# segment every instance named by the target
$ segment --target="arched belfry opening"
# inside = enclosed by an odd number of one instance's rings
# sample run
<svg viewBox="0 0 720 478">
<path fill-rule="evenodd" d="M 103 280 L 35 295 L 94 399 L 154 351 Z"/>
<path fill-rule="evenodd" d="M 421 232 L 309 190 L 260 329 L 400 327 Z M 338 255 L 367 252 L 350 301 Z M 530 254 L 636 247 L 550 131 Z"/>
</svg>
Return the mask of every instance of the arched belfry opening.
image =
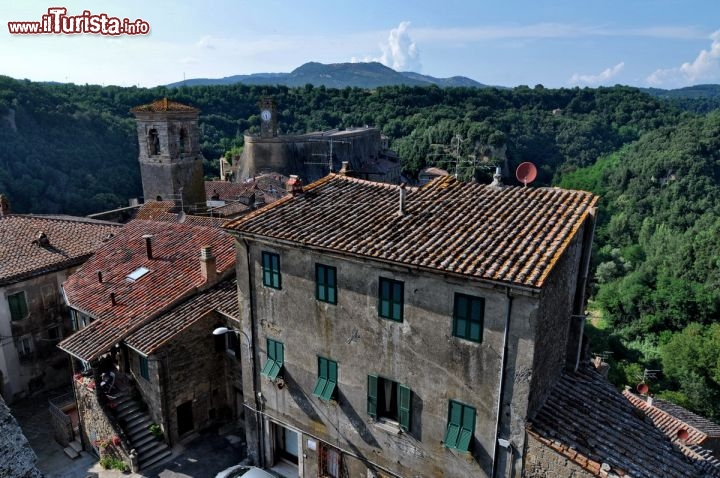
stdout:
<svg viewBox="0 0 720 478">
<path fill-rule="evenodd" d="M 154 128 L 148 132 L 148 139 L 149 155 L 160 155 L 160 143 L 159 134 L 157 130 Z"/>
<path fill-rule="evenodd" d="M 186 127 L 180 127 L 179 136 L 179 153 L 184 153 L 190 150 L 189 143 L 189 138 Z"/>
</svg>

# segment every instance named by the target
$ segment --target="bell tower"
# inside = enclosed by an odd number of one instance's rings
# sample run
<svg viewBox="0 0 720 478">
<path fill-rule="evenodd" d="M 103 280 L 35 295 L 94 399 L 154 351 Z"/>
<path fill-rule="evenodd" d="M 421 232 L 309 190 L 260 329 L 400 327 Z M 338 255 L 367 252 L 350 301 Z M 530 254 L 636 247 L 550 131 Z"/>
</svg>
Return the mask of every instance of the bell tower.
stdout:
<svg viewBox="0 0 720 478">
<path fill-rule="evenodd" d="M 144 198 L 145 202 L 156 200 L 171 200 L 186 211 L 192 211 L 205 208 L 206 202 L 203 171 L 203 157 L 200 150 L 198 119 L 200 110 L 164 98 L 150 104 L 138 106 L 131 109 L 136 118 L 139 147 L 139 159 Z"/>
</svg>

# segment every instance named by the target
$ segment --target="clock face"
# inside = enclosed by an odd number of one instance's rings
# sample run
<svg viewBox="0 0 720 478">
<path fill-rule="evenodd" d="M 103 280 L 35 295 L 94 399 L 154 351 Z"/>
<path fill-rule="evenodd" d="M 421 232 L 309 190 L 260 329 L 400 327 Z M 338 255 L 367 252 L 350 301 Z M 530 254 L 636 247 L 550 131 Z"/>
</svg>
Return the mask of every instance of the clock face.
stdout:
<svg viewBox="0 0 720 478">
<path fill-rule="evenodd" d="M 261 116 L 262 120 L 267 122 L 268 121 L 271 119 L 271 113 L 270 111 L 266 109 L 261 112 Z"/>
</svg>

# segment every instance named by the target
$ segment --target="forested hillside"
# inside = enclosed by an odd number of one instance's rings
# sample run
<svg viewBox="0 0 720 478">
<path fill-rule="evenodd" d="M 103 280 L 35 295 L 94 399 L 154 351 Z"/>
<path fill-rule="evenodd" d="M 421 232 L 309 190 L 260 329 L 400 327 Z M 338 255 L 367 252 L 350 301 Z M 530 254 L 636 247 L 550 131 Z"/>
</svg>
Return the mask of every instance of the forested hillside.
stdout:
<svg viewBox="0 0 720 478">
<path fill-rule="evenodd" d="M 631 88 L 572 89 L 518 88 L 513 90 L 395 86 L 373 89 L 348 88 L 340 90 L 308 85 L 302 88 L 231 85 L 149 89 L 71 85 L 46 85 L 0 77 L 0 190 L 8 194 L 17 212 L 86 214 L 126 204 L 127 197 L 140 195 L 137 142 L 130 108 L 165 96 L 201 108 L 202 151 L 207 161 L 206 175 L 218 174 L 211 165 L 227 150 L 242 146 L 244 131 L 259 131 L 260 120 L 257 103 L 262 95 L 273 95 L 280 111 L 279 126 L 280 133 L 303 133 L 314 130 L 366 125 L 380 126 L 400 154 L 405 173 L 412 176 L 426 164 L 428 157 L 445 165 L 432 144 L 449 144 L 456 134 L 462 138 L 458 152 L 465 157 L 472 155 L 487 160 L 482 173 L 489 175 L 493 164 L 507 160 L 510 167 L 524 161 L 534 161 L 540 168 L 540 184 L 549 184 L 558 172 L 593 163 L 595 159 L 639 138 L 644 132 L 675 123 L 681 114 L 663 102 Z"/>
<path fill-rule="evenodd" d="M 127 204 L 125 198 L 141 195 L 134 121 L 128 109 L 165 96 L 199 108 L 207 176 L 216 174 L 213 162 L 226 151 L 242 147 L 244 131 L 259 131 L 259 98 L 272 95 L 278 105 L 280 133 L 296 133 L 369 124 L 381 128 L 401 156 L 404 173 L 411 177 L 431 161 L 449 167 L 433 144 L 450 144 L 454 136 L 463 139 L 454 143 L 460 156 L 484 158 L 478 179 L 487 180 L 492 165 L 506 163 L 511 171 L 522 161 L 533 161 L 540 169 L 537 185 L 555 184 L 594 191 L 602 196 L 594 260 L 592 352 L 610 351 L 611 377 L 617 385 L 635 385 L 645 377 L 653 391 L 713 418 L 720 419 L 720 164 L 720 115 L 705 98 L 662 99 L 630 87 L 555 89 L 520 87 L 514 89 L 414 87 L 398 86 L 373 89 L 346 88 L 341 90 L 307 85 L 300 88 L 233 85 L 149 89 L 66 85 L 48 85 L 0 78 L 0 191 L 8 195 L 15 212 L 86 214 Z"/>
<path fill-rule="evenodd" d="M 565 176 L 560 185 L 592 190 L 603 195 L 603 210 L 596 236 L 595 273 L 597 302 L 606 319 L 598 325 L 613 333 L 605 333 L 592 346 L 597 352 L 612 351 L 613 379 L 618 383 L 635 384 L 646 370 L 660 370 L 657 380 L 651 380 L 651 389 L 664 392 L 666 397 L 716 419 L 720 418 L 720 255 L 720 111 L 704 117 L 687 118 L 675 125 L 660 128 L 644 135 L 637 142 L 599 160 L 592 166 Z"/>
</svg>

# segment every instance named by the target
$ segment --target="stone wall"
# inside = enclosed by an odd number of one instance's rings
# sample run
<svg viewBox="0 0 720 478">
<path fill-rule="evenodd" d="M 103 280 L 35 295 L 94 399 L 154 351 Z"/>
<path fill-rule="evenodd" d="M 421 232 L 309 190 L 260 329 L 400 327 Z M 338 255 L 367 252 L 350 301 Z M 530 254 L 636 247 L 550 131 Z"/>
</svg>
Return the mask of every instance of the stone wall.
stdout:
<svg viewBox="0 0 720 478">
<path fill-rule="evenodd" d="M 228 399 L 226 388 L 225 361 L 226 351 L 215 351 L 215 338 L 211 332 L 222 322 L 217 314 L 210 314 L 183 331 L 157 353 L 163 358 L 166 374 L 166 380 L 164 384 L 167 395 L 167 405 L 169 421 L 168 433 L 173 443 L 179 439 L 177 409 L 181 404 L 192 402 L 193 431 L 202 430 L 216 420 L 229 421 L 232 417 L 231 403 Z"/>
<path fill-rule="evenodd" d="M 113 438 L 118 435 L 106 413 L 99 401 L 96 391 L 88 386 L 91 379 L 86 379 L 84 383 L 74 379 L 73 384 L 77 398 L 81 430 L 85 447 L 101 457 L 108 455 L 122 459 L 129 466 L 130 462 L 127 455 L 121 446 L 112 444 Z"/>
<path fill-rule="evenodd" d="M 330 139 L 333 139 L 333 171 L 339 171 L 343 161 L 348 161 L 351 170 L 362 170 L 367 162 L 375 160 L 380 156 L 382 145 L 380 131 L 375 128 L 359 128 L 329 135 L 317 134 L 279 136 L 267 138 L 245 135 L 244 140 L 245 144 L 242 156 L 237 164 L 237 178 L 251 177 L 263 171 L 274 171 L 285 175 L 296 174 L 309 183 L 326 175 L 329 171 L 327 164 L 330 151 Z"/>
<path fill-rule="evenodd" d="M 37 458 L 16 420 L 11 414 L 9 409 L 1 397 L 0 399 L 0 458 L 0 477 L 29 478 L 41 478 L 43 475 L 36 467 Z"/>
<path fill-rule="evenodd" d="M 244 244 L 240 243 L 238 258 L 238 278 L 243 329 L 250 336 L 254 320 L 258 368 L 266 361 L 266 338 L 278 340 L 285 344 L 285 363 L 282 388 L 264 377 L 257 378 L 264 413 L 270 421 L 292 427 L 359 458 L 365 466 L 387 471 L 400 476 L 490 476 L 494 454 L 500 369 L 508 301 L 506 290 L 471 281 L 382 264 L 253 243 L 250 250 L 251 274 L 248 273 Z M 534 348 L 533 338 L 539 302 L 535 295 L 514 292 L 509 334 L 505 397 L 510 401 L 508 412 L 501 417 L 502 427 L 515 436 L 516 444 L 522 450 Z M 401 433 L 396 425 L 379 424 L 367 414 L 367 374 L 378 375 L 408 386 L 412 391 L 410 431 Z M 484 333 L 482 344 L 452 336 L 452 311 L 455 291 L 485 298 Z M 443 447 L 450 398 L 474 407 L 477 414 L 470 454 Z M 397 322 L 377 317 L 378 276 L 404 281 L 404 322 Z M 324 402 L 311 394 L 317 379 L 318 355 L 338 362 L 337 401 Z M 337 267 L 338 299 L 337 306 L 315 300 L 315 263 Z M 281 255 L 282 291 L 262 286 L 261 253 L 264 249 Z M 248 422 L 248 452 L 260 454 L 258 434 Z M 253 390 L 250 370 L 243 364 L 244 390 Z M 275 461 L 265 427 L 266 463 Z M 256 312 L 254 319 L 247 313 L 252 299 Z M 245 393 L 246 404 L 254 406 L 251 393 Z M 304 463 L 305 468 L 312 466 L 310 457 Z"/>
<path fill-rule="evenodd" d="M 534 439 L 532 436 L 528 436 L 526 443 L 525 458 L 525 466 L 522 475 L 525 478 L 589 478 L 595 476 L 575 463 Z"/>
</svg>

